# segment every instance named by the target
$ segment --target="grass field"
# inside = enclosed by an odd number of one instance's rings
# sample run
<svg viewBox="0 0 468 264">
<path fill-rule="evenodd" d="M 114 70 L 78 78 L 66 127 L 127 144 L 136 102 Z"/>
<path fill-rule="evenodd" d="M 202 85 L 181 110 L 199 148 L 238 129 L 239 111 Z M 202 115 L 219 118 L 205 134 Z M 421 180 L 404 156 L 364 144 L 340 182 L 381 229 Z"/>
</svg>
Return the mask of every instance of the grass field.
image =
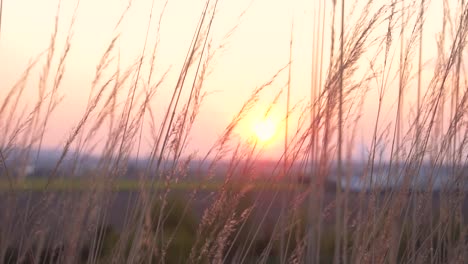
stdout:
<svg viewBox="0 0 468 264">
<path fill-rule="evenodd" d="M 468 171 L 468 78 L 464 61 L 468 54 L 468 0 L 417 0 L 295 1 L 249 1 L 243 9 L 237 1 L 139 0 L 122 1 L 60 1 L 52 8 L 46 2 L 0 1 L 0 228 L 0 262 L 16 264 L 75 263 L 99 264 L 104 263 L 332 263 L 337 264 L 360 263 L 468 263 Z M 29 60 L 22 58 L 28 47 L 40 51 Z M 244 37 L 231 43 L 246 21 Z M 41 27 L 43 19 L 50 19 L 50 34 Z M 256 17 L 248 17 L 250 7 L 257 10 Z M 293 6 L 305 3 L 311 4 L 307 10 Z M 359 188 L 351 188 L 354 179 L 360 180 Z M 413 185 L 422 175 L 424 184 Z M 42 48 L 40 38 L 47 40 Z M 237 6 L 238 14 L 230 13 Z"/>
<path fill-rule="evenodd" d="M 220 190 L 224 184 L 223 180 L 199 180 L 170 182 L 164 181 L 146 181 L 126 179 L 119 179 L 110 183 L 102 181 L 108 185 L 109 190 L 118 191 L 139 191 L 140 189 L 151 188 L 162 190 L 168 189 L 173 190 L 185 190 L 189 191 L 194 190 L 208 190 L 215 191 Z M 99 179 L 61 179 L 49 183 L 47 179 L 40 179 L 28 178 L 20 182 L 14 184 L 12 189 L 9 181 L 5 180 L 0 180 L 0 191 L 4 192 L 11 191 L 84 191 L 91 191 L 96 185 L 100 185 Z M 304 189 L 308 187 L 301 184 L 275 183 L 265 180 L 259 180 L 249 183 L 249 188 L 256 189 L 282 190 L 283 189 Z M 233 188 L 238 189 L 245 188 L 245 184 L 240 182 L 229 184 L 229 188 Z"/>
</svg>

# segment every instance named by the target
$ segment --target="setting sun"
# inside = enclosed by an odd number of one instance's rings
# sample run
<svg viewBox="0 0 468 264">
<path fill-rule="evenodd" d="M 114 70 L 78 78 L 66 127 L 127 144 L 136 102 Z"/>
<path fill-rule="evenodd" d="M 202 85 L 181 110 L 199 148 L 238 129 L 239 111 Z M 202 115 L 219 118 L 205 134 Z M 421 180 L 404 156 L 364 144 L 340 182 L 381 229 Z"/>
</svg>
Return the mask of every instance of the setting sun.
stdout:
<svg viewBox="0 0 468 264">
<path fill-rule="evenodd" d="M 268 141 L 273 138 L 276 132 L 276 126 L 274 122 L 270 119 L 265 119 L 263 120 L 258 122 L 254 127 L 254 132 L 256 136 L 256 137 L 259 141 L 264 142 Z"/>
</svg>

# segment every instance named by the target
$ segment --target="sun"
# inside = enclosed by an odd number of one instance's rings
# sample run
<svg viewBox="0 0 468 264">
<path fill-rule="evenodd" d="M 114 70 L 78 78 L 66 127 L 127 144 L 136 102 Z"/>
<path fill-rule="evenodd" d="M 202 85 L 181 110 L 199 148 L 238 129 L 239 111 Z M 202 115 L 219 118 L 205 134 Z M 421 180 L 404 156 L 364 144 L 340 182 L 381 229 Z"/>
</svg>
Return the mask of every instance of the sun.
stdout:
<svg viewBox="0 0 468 264">
<path fill-rule="evenodd" d="M 276 124 L 269 118 L 267 118 L 255 124 L 253 130 L 257 139 L 262 142 L 266 142 L 271 140 L 275 134 L 276 132 Z"/>
</svg>

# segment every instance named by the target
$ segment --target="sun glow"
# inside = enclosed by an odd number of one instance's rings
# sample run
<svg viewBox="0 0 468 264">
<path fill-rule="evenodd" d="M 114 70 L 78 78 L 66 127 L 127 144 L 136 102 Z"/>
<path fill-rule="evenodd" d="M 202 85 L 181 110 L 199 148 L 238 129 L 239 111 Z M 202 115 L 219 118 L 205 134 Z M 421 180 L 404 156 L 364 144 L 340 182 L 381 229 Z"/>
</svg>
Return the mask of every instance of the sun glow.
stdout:
<svg viewBox="0 0 468 264">
<path fill-rule="evenodd" d="M 257 139 L 262 142 L 266 142 L 271 140 L 274 136 L 276 132 L 276 125 L 272 120 L 268 118 L 261 121 L 255 124 L 253 129 Z"/>
</svg>

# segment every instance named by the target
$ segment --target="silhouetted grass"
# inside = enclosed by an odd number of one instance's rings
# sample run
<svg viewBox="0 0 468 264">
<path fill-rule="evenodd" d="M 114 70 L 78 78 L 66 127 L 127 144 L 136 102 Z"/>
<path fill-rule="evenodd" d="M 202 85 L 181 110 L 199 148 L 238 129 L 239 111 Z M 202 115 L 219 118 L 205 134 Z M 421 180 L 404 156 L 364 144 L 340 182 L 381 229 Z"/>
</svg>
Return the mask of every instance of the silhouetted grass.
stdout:
<svg viewBox="0 0 468 264">
<path fill-rule="evenodd" d="M 41 178 L 32 178 L 27 167 L 36 162 L 44 150 L 43 142 L 53 115 L 67 91 L 62 81 L 67 71 L 79 1 L 67 25 L 58 5 L 52 36 L 47 50 L 32 61 L 0 101 L 0 192 L 2 203 L 0 218 L 0 260 L 9 263 L 463 263 L 468 260 L 467 197 L 467 134 L 468 92 L 463 61 L 468 31 L 468 3 L 443 1 L 441 13 L 442 32 L 437 36 L 438 53 L 434 55 L 434 68 L 425 68 L 422 57 L 426 43 L 422 40 L 427 26 L 429 1 L 390 0 L 386 1 L 318 1 L 313 12 L 311 94 L 305 105 L 292 105 L 289 94 L 300 88 L 293 85 L 295 30 L 291 32 L 289 60 L 266 80 L 257 86 L 206 153 L 190 153 L 189 148 L 190 137 L 205 97 L 209 92 L 205 88 L 214 60 L 241 24 L 230 27 L 220 43 L 214 42 L 212 31 L 219 15 L 218 0 L 206 0 L 180 70 L 158 68 L 159 34 L 169 1 L 163 2 L 158 14 L 153 1 L 141 52 L 131 65 L 120 63 L 121 26 L 133 4 L 130 0 L 115 26 L 112 37 L 96 67 L 94 78 L 87 88 L 90 92 L 87 103 L 78 121 L 68 135 L 52 168 Z M 268 93 L 276 95 L 265 111 L 265 116 L 285 98 L 283 122 L 285 126 L 284 151 L 267 173 L 261 171 L 263 144 L 236 138 L 236 128 Z M 375 103 L 371 131 L 365 131 L 372 142 L 360 165 L 355 160 L 358 134 L 369 102 Z M 130 195 L 118 206 L 123 225 L 118 230 L 109 224 L 115 216 L 109 208 L 119 197 L 119 191 Z M 24 105 L 28 81 L 36 68 L 40 70 L 31 105 Z M 99 153 L 91 169 L 82 170 L 90 152 Z M 125 179 L 136 152 L 139 169 L 131 172 L 132 180 Z M 163 87 L 169 87 L 171 94 L 163 98 L 157 92 Z M 360 182 L 360 190 L 350 189 L 354 175 Z M 150 155 L 142 159 L 142 144 L 149 145 Z M 422 173 L 426 182 L 415 186 Z M 275 91 L 274 87 L 287 87 L 287 92 Z M 169 73 L 178 75 L 174 83 L 169 77 Z M 297 131 L 291 131 L 293 121 L 297 123 Z"/>
</svg>

